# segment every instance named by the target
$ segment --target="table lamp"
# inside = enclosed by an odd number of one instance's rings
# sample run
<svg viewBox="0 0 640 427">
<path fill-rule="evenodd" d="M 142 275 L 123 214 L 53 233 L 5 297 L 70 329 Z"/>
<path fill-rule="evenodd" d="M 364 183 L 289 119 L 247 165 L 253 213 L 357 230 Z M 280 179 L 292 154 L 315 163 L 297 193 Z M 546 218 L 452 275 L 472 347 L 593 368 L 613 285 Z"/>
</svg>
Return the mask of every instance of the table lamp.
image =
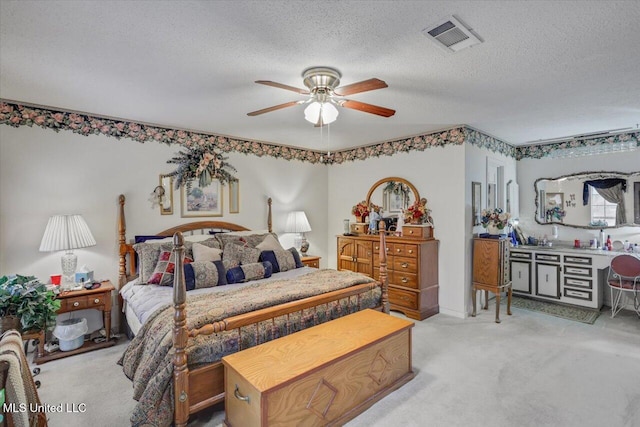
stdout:
<svg viewBox="0 0 640 427">
<path fill-rule="evenodd" d="M 63 277 L 62 289 L 66 290 L 72 287 L 75 283 L 75 273 L 77 265 L 77 256 L 73 253 L 73 249 L 95 246 L 96 242 L 88 226 L 82 216 L 78 214 L 72 215 L 55 215 L 49 218 L 39 249 L 41 252 L 66 251 L 62 257 L 61 262 Z"/>
<path fill-rule="evenodd" d="M 303 256 L 306 255 L 309 246 L 304 233 L 312 230 L 304 211 L 292 211 L 288 215 L 285 228 L 285 232 L 290 233 L 296 233 L 296 237 L 294 241 L 294 247 L 301 252 Z"/>
</svg>

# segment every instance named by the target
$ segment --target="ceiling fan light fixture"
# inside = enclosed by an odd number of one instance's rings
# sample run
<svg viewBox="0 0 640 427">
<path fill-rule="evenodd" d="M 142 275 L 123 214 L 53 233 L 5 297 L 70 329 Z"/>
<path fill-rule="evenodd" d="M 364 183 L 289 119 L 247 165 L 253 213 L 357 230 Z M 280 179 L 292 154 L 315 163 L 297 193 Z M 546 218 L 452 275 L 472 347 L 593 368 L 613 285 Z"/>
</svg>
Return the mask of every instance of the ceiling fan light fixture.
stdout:
<svg viewBox="0 0 640 427">
<path fill-rule="evenodd" d="M 321 102 L 314 101 L 307 106 L 304 111 L 305 113 L 305 119 L 311 123 L 316 124 L 320 121 L 320 117 L 322 117 L 321 124 L 328 124 L 334 122 L 337 118 L 339 114 L 338 110 L 332 103 L 326 102 L 321 103 Z"/>
</svg>

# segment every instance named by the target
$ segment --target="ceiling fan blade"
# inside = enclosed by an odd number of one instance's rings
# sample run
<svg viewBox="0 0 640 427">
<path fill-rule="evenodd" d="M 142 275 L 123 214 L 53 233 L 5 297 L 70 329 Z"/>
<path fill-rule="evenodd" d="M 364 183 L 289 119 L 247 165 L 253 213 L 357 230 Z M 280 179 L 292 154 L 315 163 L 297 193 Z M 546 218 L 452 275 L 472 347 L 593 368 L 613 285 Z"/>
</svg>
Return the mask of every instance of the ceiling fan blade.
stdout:
<svg viewBox="0 0 640 427">
<path fill-rule="evenodd" d="M 391 109 L 361 102 L 357 101 L 349 100 L 344 100 L 337 103 L 343 107 L 353 109 L 368 113 L 374 114 L 385 117 L 389 117 L 395 115 L 395 110 Z"/>
<path fill-rule="evenodd" d="M 383 81 L 376 78 L 370 79 L 348 85 L 336 88 L 334 91 L 335 94 L 339 96 L 346 96 L 354 94 L 388 87 L 388 85 Z"/>
<path fill-rule="evenodd" d="M 297 105 L 305 101 L 293 101 L 266 108 L 248 113 L 246 114 L 249 116 L 255 116 L 266 113 L 293 106 Z"/>
<path fill-rule="evenodd" d="M 263 80 L 257 80 L 259 81 L 255 81 L 255 83 L 266 85 L 274 87 L 292 91 L 301 94 L 306 95 L 310 93 L 307 89 L 302 89 L 287 85 L 271 81 Z"/>
</svg>

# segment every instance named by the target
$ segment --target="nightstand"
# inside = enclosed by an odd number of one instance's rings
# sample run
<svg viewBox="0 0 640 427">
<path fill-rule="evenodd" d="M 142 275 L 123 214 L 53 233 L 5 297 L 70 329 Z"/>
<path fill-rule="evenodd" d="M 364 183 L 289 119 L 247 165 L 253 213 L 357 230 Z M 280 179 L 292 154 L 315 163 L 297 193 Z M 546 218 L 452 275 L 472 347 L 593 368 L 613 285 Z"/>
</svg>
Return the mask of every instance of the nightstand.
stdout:
<svg viewBox="0 0 640 427">
<path fill-rule="evenodd" d="M 45 352 L 42 357 L 37 356 L 34 360 L 36 364 L 44 363 L 53 360 L 98 349 L 112 346 L 116 343 L 110 339 L 112 298 L 112 293 L 115 289 L 110 281 L 103 281 L 100 287 L 95 289 L 61 292 L 56 298 L 60 301 L 61 305 L 56 314 L 61 314 L 86 309 L 96 309 L 103 312 L 104 327 L 106 334 L 106 341 L 97 343 L 91 341 L 87 341 L 80 347 L 74 350 L 66 351 L 57 350 L 52 352 Z"/>
<path fill-rule="evenodd" d="M 317 256 L 302 256 L 301 259 L 302 263 L 306 266 L 314 268 L 319 268 L 319 264 L 321 257 Z"/>
</svg>

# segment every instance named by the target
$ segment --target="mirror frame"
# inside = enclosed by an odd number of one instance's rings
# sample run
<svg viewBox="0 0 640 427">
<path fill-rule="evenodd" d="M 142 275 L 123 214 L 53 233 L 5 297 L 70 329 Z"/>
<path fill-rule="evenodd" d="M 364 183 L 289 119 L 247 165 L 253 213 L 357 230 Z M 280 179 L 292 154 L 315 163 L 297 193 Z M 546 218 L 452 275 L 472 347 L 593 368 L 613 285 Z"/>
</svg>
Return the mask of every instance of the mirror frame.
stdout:
<svg viewBox="0 0 640 427">
<path fill-rule="evenodd" d="M 551 178 L 539 178 L 534 181 L 535 203 L 535 222 L 542 225 L 561 225 L 574 228 L 587 229 L 595 229 L 606 228 L 611 229 L 627 227 L 640 227 L 640 223 L 627 223 L 620 225 L 610 226 L 604 227 L 600 226 L 580 225 L 568 224 L 561 222 L 547 222 L 541 221 L 541 211 L 540 204 L 541 198 L 546 197 L 545 190 L 538 189 L 538 183 L 545 180 L 550 181 L 559 180 L 565 178 L 572 178 L 580 176 L 590 177 L 588 179 L 602 179 L 618 177 L 629 179 L 632 175 L 637 175 L 640 181 L 640 171 L 632 172 L 598 171 L 586 171 L 584 172 L 574 173 Z M 635 193 L 633 182 L 627 182 L 627 191 L 634 191 L 634 204 L 640 203 L 636 198 L 640 198 L 640 193 Z"/>
<path fill-rule="evenodd" d="M 398 177 L 388 177 L 379 180 L 371 187 L 367 195 L 366 199 L 367 205 L 371 205 L 371 197 L 376 189 L 381 185 L 385 183 L 390 181 L 399 182 L 404 184 L 408 186 L 415 195 L 415 200 L 420 200 L 420 196 L 418 191 L 413 184 L 405 179 Z"/>
</svg>

